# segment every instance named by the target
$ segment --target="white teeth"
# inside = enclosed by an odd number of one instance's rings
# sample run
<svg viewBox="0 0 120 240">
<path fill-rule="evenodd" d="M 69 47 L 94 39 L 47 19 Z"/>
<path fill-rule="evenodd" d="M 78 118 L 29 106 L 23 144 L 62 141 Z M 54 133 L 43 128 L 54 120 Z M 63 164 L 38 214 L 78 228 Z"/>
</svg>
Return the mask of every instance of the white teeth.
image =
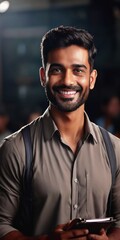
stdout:
<svg viewBox="0 0 120 240">
<path fill-rule="evenodd" d="M 60 91 L 61 94 L 70 95 L 72 95 L 76 93 L 76 91 Z"/>
</svg>

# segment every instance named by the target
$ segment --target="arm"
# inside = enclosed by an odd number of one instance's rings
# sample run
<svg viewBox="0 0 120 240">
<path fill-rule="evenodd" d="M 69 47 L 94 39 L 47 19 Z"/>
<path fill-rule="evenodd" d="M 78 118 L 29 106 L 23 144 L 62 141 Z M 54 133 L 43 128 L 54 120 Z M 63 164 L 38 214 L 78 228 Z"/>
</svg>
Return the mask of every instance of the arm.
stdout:
<svg viewBox="0 0 120 240">
<path fill-rule="evenodd" d="M 15 142 L 7 140 L 1 147 L 0 150 L 0 238 L 7 235 L 9 232 L 13 232 L 14 231 L 16 235 L 18 233 L 17 232 L 14 226 L 13 222 L 19 207 L 20 184 L 20 182 L 23 170 L 22 170 L 24 166 L 23 162 L 23 158 L 18 152 Z M 19 144 L 21 152 L 23 152 L 22 145 L 23 144 Z"/>
<path fill-rule="evenodd" d="M 70 239 L 76 239 L 87 240 L 88 232 L 88 230 L 86 229 L 78 230 L 74 230 L 64 231 L 64 226 L 67 224 L 65 224 L 57 226 L 55 230 L 48 236 L 49 235 L 45 235 L 36 237 L 33 236 L 33 237 L 24 236 L 21 232 L 17 231 L 13 231 L 5 235 L 4 237 L 0 238 L 2 240 L 57 240 L 61 239 L 65 240 Z"/>
<path fill-rule="evenodd" d="M 115 216 L 114 217 L 116 220 L 115 226 L 114 226 L 111 228 L 109 233 L 108 234 L 108 238 L 111 240 L 120 240 L 120 141 L 117 140 L 115 145 L 114 141 L 113 144 L 114 148 L 115 146 L 116 161 L 117 167 L 115 183 L 114 183 L 112 191 L 112 212 L 111 216 Z"/>
<path fill-rule="evenodd" d="M 7 234 L 1 238 L 0 239 L 1 240 L 48 240 L 48 236 L 47 235 L 39 237 L 34 237 L 24 236 L 21 232 L 17 231 L 13 231 Z"/>
</svg>

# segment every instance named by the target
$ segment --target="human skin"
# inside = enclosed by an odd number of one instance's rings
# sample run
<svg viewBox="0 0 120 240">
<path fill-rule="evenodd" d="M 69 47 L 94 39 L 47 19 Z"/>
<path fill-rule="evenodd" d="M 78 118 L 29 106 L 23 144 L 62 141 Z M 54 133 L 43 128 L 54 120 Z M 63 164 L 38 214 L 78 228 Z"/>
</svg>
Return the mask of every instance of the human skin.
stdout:
<svg viewBox="0 0 120 240">
<path fill-rule="evenodd" d="M 90 65 L 88 61 L 88 51 L 85 49 L 75 45 L 71 45 L 71 46 L 64 48 L 57 49 L 52 51 L 48 54 L 48 61 L 45 69 L 43 68 L 40 69 L 40 76 L 42 85 L 45 87 L 50 103 L 50 111 L 53 118 L 63 138 L 75 153 L 78 141 L 82 138 L 84 131 L 84 105 L 89 95 L 89 91 L 93 89 L 96 81 L 97 72 L 94 68 L 91 72 L 90 69 Z"/>
<path fill-rule="evenodd" d="M 75 154 L 78 141 L 83 136 L 84 130 L 84 105 L 86 101 L 89 94 L 89 90 L 93 90 L 95 83 L 97 74 L 96 70 L 90 71 L 90 65 L 88 61 L 88 54 L 87 50 L 82 48 L 75 45 L 65 48 L 55 50 L 49 53 L 48 57 L 48 61 L 45 69 L 41 67 L 40 72 L 41 82 L 44 87 L 48 86 L 49 90 L 50 98 L 50 112 L 62 136 L 74 152 Z M 115 228 L 111 230 L 111 232 L 108 237 L 105 232 L 103 228 L 99 235 L 89 234 L 88 229 L 81 229 L 65 231 L 66 224 L 63 224 L 56 227 L 52 233 L 48 237 L 47 235 L 35 237 L 27 237 L 18 231 L 14 231 L 1 238 L 3 240 L 71 240 L 69 239 L 76 240 L 120 240 L 120 229 Z M 81 91 L 76 91 L 72 86 L 80 86 Z M 56 92 L 57 87 L 61 86 Z M 50 70 L 52 64 L 52 72 Z"/>
<path fill-rule="evenodd" d="M 48 62 L 45 69 L 43 68 L 40 69 L 41 82 L 44 87 L 46 88 L 46 93 L 48 89 L 49 86 L 49 94 L 48 98 L 51 103 L 51 105 L 53 105 L 62 112 L 73 112 L 83 104 L 85 103 L 89 94 L 90 89 L 94 88 L 97 72 L 94 68 L 90 73 L 90 65 L 88 61 L 88 51 L 75 45 L 71 45 L 71 46 L 64 48 L 58 49 L 51 51 L 48 55 Z M 77 106 L 76 108 L 74 107 Z"/>
</svg>

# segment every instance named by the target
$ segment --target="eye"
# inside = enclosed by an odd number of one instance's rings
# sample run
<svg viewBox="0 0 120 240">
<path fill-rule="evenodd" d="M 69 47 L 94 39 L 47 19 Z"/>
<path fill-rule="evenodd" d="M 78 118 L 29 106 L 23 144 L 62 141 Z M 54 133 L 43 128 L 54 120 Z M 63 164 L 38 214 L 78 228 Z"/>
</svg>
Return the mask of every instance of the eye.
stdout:
<svg viewBox="0 0 120 240">
<path fill-rule="evenodd" d="M 83 69 L 79 68 L 76 68 L 73 70 L 74 74 L 78 75 L 82 75 L 85 71 Z"/>
<path fill-rule="evenodd" d="M 63 70 L 59 67 L 51 67 L 49 71 L 50 74 L 52 74 L 56 75 L 61 73 L 62 71 Z"/>
</svg>

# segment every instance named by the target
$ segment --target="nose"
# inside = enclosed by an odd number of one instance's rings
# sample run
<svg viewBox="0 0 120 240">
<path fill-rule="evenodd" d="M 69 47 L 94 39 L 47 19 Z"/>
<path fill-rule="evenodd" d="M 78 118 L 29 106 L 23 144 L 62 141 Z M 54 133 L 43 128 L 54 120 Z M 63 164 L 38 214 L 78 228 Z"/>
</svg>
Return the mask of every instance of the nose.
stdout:
<svg viewBox="0 0 120 240">
<path fill-rule="evenodd" d="M 69 69 L 68 69 L 64 72 L 63 77 L 63 83 L 66 85 L 73 85 L 74 82 L 73 77 L 72 71 Z"/>
</svg>

